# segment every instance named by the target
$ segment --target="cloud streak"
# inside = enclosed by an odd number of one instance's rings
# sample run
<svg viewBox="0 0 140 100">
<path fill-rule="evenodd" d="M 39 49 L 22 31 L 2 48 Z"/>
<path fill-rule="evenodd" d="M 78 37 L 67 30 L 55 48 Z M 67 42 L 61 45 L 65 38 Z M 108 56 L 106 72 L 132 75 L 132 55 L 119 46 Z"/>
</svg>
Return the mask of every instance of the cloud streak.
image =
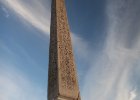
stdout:
<svg viewBox="0 0 140 100">
<path fill-rule="evenodd" d="M 22 21 L 26 21 L 35 27 L 44 32 L 48 35 L 49 33 L 50 27 L 49 29 L 50 23 L 50 14 L 49 7 L 50 3 L 49 2 L 51 1 L 47 0 L 45 3 L 41 0 L 41 2 L 37 0 L 31 0 L 31 2 L 25 1 L 27 0 L 0 0 L 0 2 L 2 2 L 6 7 L 10 9 L 18 16 L 19 16 L 19 19 L 20 17 Z M 28 2 L 28 4 L 26 3 Z M 48 6 L 48 10 L 47 8 Z"/>
<path fill-rule="evenodd" d="M 1 8 L 4 12 L 5 13 L 5 17 L 8 18 L 9 17 L 9 13 L 7 9 L 6 8 L 2 6 Z"/>
<path fill-rule="evenodd" d="M 130 92 L 130 99 L 128 100 L 134 100 L 136 97 L 137 96 L 135 92 L 137 90 L 134 90 Z"/>
<path fill-rule="evenodd" d="M 106 13 L 108 21 L 107 26 L 108 24 L 107 32 L 108 34 L 106 39 L 106 43 L 104 47 L 103 53 L 102 53 L 97 61 L 98 62 L 94 62 L 91 68 L 86 77 L 85 82 L 86 82 L 83 91 L 83 96 L 84 100 L 135 100 L 139 100 L 139 98 L 137 98 L 136 91 L 135 92 L 135 93 L 130 90 L 134 87 L 136 87 L 132 83 L 130 78 L 133 73 L 131 72 L 135 69 L 135 65 L 140 59 L 140 32 L 139 27 L 140 23 L 139 19 L 140 15 L 139 16 L 140 11 L 139 6 L 140 2 L 138 1 L 126 0 L 128 1 L 122 0 L 108 0 L 107 3 Z"/>
</svg>

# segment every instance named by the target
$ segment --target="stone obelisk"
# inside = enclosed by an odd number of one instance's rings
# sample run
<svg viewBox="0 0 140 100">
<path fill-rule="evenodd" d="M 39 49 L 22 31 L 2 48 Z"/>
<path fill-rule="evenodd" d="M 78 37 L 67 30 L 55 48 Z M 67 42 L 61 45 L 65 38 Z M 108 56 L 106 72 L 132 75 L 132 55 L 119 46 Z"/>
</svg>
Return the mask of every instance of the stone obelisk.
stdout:
<svg viewBox="0 0 140 100">
<path fill-rule="evenodd" d="M 65 1 L 63 0 L 52 0 L 51 15 L 51 21 L 50 38 L 50 42 L 49 59 L 49 63 L 48 82 L 48 100 L 81 100 L 79 90 L 75 64 L 74 59 L 72 48 L 71 38 L 70 33 L 68 22 L 65 5 Z"/>
</svg>

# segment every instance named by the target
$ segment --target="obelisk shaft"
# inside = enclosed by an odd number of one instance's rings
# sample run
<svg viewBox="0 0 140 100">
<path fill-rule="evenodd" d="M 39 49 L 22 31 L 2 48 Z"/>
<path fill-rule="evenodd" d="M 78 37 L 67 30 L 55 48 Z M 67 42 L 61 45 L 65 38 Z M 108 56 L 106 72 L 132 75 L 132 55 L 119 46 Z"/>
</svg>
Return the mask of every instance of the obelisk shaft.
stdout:
<svg viewBox="0 0 140 100">
<path fill-rule="evenodd" d="M 50 39 L 50 43 L 49 62 L 49 67 L 48 86 L 48 100 L 80 100 L 79 90 L 77 78 L 76 69 L 72 48 L 71 39 L 68 22 L 66 11 L 65 4 L 64 0 L 52 0 L 52 4 L 51 19 L 51 28 Z"/>
</svg>

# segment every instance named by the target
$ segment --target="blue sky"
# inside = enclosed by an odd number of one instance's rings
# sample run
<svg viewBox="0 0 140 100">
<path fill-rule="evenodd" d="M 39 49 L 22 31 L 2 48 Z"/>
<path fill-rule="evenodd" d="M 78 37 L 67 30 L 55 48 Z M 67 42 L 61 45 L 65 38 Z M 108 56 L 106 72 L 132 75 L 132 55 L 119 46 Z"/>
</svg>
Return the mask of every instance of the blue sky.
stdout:
<svg viewBox="0 0 140 100">
<path fill-rule="evenodd" d="M 66 4 L 67 8 L 68 18 L 72 35 L 72 39 L 74 51 L 75 59 L 77 67 L 81 96 L 82 100 L 140 100 L 140 56 L 140 19 L 140 1 L 138 0 L 70 0 L 66 0 Z M 50 17 L 52 15 L 50 14 L 51 0 L 0 0 L 0 100 L 46 100 L 47 98 L 48 53 L 49 45 Z"/>
</svg>

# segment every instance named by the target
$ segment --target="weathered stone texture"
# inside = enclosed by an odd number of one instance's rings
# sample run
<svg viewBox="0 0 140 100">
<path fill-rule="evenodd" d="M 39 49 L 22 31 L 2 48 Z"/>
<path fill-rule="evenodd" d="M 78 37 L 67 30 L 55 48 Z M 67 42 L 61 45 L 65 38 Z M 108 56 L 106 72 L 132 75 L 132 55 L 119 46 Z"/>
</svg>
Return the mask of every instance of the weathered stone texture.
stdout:
<svg viewBox="0 0 140 100">
<path fill-rule="evenodd" d="M 71 38 L 69 28 L 66 11 L 64 0 L 52 0 L 52 8 L 51 25 L 50 44 L 49 66 L 48 91 L 48 100 L 80 100 L 80 98 L 78 84 L 76 72 L 76 67 L 74 61 L 73 53 L 72 49 Z"/>
</svg>

